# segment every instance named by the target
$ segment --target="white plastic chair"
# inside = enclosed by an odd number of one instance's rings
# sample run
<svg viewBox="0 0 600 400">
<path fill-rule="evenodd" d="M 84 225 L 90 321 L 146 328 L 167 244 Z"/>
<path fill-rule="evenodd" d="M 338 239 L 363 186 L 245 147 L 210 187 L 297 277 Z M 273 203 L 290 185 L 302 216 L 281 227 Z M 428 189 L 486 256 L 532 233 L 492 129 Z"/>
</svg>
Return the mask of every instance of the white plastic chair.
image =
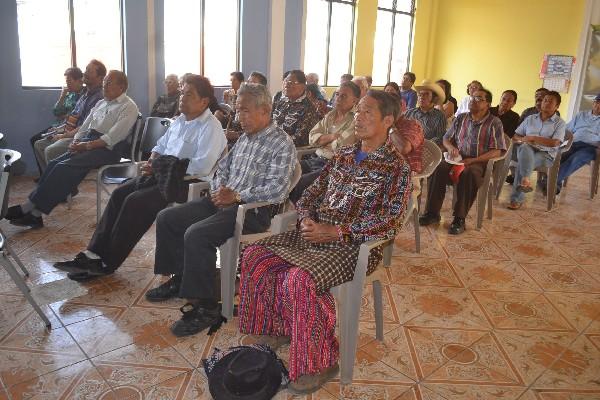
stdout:
<svg viewBox="0 0 600 400">
<path fill-rule="evenodd" d="M 234 229 L 234 235 L 219 247 L 220 257 L 220 271 L 222 314 L 225 318 L 230 319 L 233 317 L 234 308 L 235 286 L 237 271 L 237 263 L 239 256 L 241 244 L 248 244 L 256 241 L 273 234 L 268 231 L 263 233 L 251 234 L 242 234 L 245 218 L 247 211 L 256 209 L 261 207 L 273 205 L 274 204 L 263 202 L 256 203 L 248 203 L 239 205 L 237 212 L 236 221 Z M 210 188 L 209 182 L 201 182 L 192 184 L 188 193 L 188 201 L 197 199 Z M 301 176 L 301 169 L 299 161 L 296 161 L 288 193 L 293 189 L 298 182 Z"/>
<path fill-rule="evenodd" d="M 23 295 L 43 321 L 48 329 L 52 328 L 49 320 L 35 300 L 31 295 L 30 290 L 23 278 L 19 274 L 10 258 L 15 261 L 23 273 L 25 277 L 29 277 L 29 273 L 10 246 L 4 233 L 0 229 L 0 263 L 9 275 Z M 5 216 L 7 209 L 9 193 L 9 188 L 8 183 L 10 175 L 10 170 L 13 163 L 21 158 L 21 154 L 17 151 L 5 149 L 0 149 L 0 162 L 3 166 L 0 175 L 0 211 L 2 219 Z"/>
</svg>

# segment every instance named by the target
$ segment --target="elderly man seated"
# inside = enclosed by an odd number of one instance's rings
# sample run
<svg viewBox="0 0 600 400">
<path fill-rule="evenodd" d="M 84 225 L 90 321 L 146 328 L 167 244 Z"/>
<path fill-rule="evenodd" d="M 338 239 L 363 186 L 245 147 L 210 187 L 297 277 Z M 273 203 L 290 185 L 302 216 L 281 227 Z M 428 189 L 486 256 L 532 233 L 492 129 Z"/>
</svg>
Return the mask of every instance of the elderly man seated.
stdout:
<svg viewBox="0 0 600 400">
<path fill-rule="evenodd" d="M 560 191 L 563 181 L 583 166 L 593 160 L 596 160 L 598 149 L 600 145 L 600 93 L 594 99 L 592 110 L 582 111 L 575 116 L 566 126 L 566 130 L 570 132 L 574 135 L 574 140 L 570 150 L 562 154 L 560 167 L 558 175 L 558 185 L 557 190 Z"/>
<path fill-rule="evenodd" d="M 304 74 L 301 70 L 293 70 L 283 79 L 283 88 L 282 95 L 273 105 L 272 118 L 274 123 L 292 137 L 296 146 L 306 146 L 308 143 L 308 135 L 311 129 L 315 126 L 319 119 L 317 111 L 306 95 L 306 78 Z"/>
<path fill-rule="evenodd" d="M 164 83 L 166 88 L 166 93 L 160 96 L 154 104 L 151 111 L 151 117 L 173 118 L 179 110 L 179 100 L 181 93 L 179 89 L 179 80 L 176 74 L 170 74 L 166 76 Z"/>
<path fill-rule="evenodd" d="M 41 174 L 46 169 L 49 162 L 67 152 L 74 136 L 77 132 L 77 128 L 80 127 L 92 109 L 103 97 L 102 90 L 102 82 L 106 74 L 106 69 L 103 63 L 97 60 L 91 60 L 87 66 L 83 75 L 83 82 L 85 86 L 83 94 L 79 97 L 74 107 L 66 117 L 64 123 L 53 127 L 35 136 L 30 139 L 34 149 L 34 154 Z"/>
<path fill-rule="evenodd" d="M 50 162 L 47 168 L 41 176 L 37 186 L 30 195 L 26 203 L 9 208 L 6 217 L 14 225 L 38 228 L 43 226 L 42 213 L 48 214 L 73 191 L 74 191 L 90 170 L 108 164 L 112 164 L 120 161 L 122 149 L 120 145 L 128 136 L 138 116 L 138 107 L 126 94 L 128 83 L 126 75 L 122 71 L 111 70 L 103 80 L 103 91 L 104 99 L 95 106 L 78 130 L 68 152 Z"/>
<path fill-rule="evenodd" d="M 403 116 L 407 119 L 417 120 L 423 127 L 425 138 L 441 145 L 443 136 L 446 130 L 446 117 L 443 111 L 439 110 L 434 106 L 444 104 L 445 100 L 445 94 L 442 88 L 437 84 L 428 80 L 424 80 L 420 86 L 415 86 L 417 93 L 417 106 L 413 108 L 409 108 Z"/>
<path fill-rule="evenodd" d="M 534 191 L 529 178 L 534 169 L 542 166 L 547 167 L 552 164 L 556 156 L 558 147 L 565 138 L 565 123 L 556 113 L 561 101 L 561 95 L 554 91 L 548 91 L 542 100 L 540 112 L 527 117 L 516 130 L 513 141 L 520 144 L 517 149 L 517 167 L 510 200 L 509 209 L 514 210 L 521 208 L 525 198 L 525 194 Z"/>
<path fill-rule="evenodd" d="M 336 96 L 333 110 L 326 115 L 310 132 L 309 137 L 309 144 L 313 146 L 319 146 L 313 157 L 308 157 L 301 161 L 302 170 L 303 174 L 299 182 L 290 194 L 290 200 L 295 203 L 299 200 L 304 190 L 315 181 L 328 161 L 333 158 L 334 153 L 344 146 L 353 144 L 356 140 L 354 132 L 354 112 L 360 98 L 360 89 L 353 82 L 349 81 L 341 84 L 337 91 L 338 95 Z"/>
<path fill-rule="evenodd" d="M 390 95 L 381 91 L 370 91 L 359 103 L 355 121 L 355 130 L 359 142 L 337 152 L 323 170 L 317 181 L 307 189 L 297 205 L 298 222 L 296 230 L 264 239 L 250 246 L 244 251 L 241 263 L 240 328 L 241 333 L 261 336 L 251 339 L 276 347 L 290 340 L 289 372 L 292 383 L 287 389 L 295 393 L 311 393 L 337 372 L 338 342 L 335 335 L 336 317 L 335 302 L 328 289 L 353 279 L 360 244 L 368 240 L 393 238 L 401 225 L 411 191 L 410 169 L 388 139 L 388 133 L 399 113 L 398 102 Z M 381 259 L 382 251 L 374 251 L 369 260 L 368 273 L 373 272 Z"/>
<path fill-rule="evenodd" d="M 287 196 L 296 159 L 296 151 L 291 138 L 281 129 L 271 122 L 271 97 L 265 85 L 245 84 L 239 89 L 236 107 L 244 132 L 227 157 L 220 162 L 215 176 L 211 184 L 211 195 L 179 206 L 166 209 L 158 214 L 156 232 L 155 273 L 172 276 L 169 280 L 146 292 L 147 300 L 156 302 L 176 297 L 186 298 L 188 303 L 181 308 L 183 314 L 181 320 L 175 322 L 171 329 L 176 336 L 185 336 L 198 333 L 221 321 L 218 297 L 214 290 L 218 247 L 234 234 L 235 222 L 239 204 L 254 202 L 282 203 Z M 249 233 L 264 232 L 270 224 L 270 211 L 268 206 L 247 212 L 244 231 Z"/>
<path fill-rule="evenodd" d="M 153 223 L 159 211 L 165 209 L 171 200 L 186 201 L 188 185 L 192 180 L 183 176 L 173 177 L 182 183 L 180 191 L 175 199 L 168 198 L 158 183 L 157 173 L 153 170 L 153 163 L 179 163 L 185 160 L 189 161 L 186 170 L 188 177 L 208 178 L 226 145 L 226 141 L 218 120 L 210 112 L 208 105 L 214 97 L 214 90 L 207 78 L 197 75 L 191 75 L 186 78 L 179 106 L 181 114 L 169 127 L 167 131 L 157 142 L 148 161 L 142 165 L 143 175 L 126 182 L 113 191 L 107 206 L 85 251 L 78 254 L 74 260 L 53 264 L 58 269 L 69 272 L 69 278 L 80 281 L 91 279 L 114 272 L 123 263 L 137 243 Z M 168 158 L 159 156 L 173 156 Z"/>
<path fill-rule="evenodd" d="M 440 222 L 440 213 L 446 193 L 446 186 L 457 180 L 456 194 L 456 202 L 453 208 L 454 218 L 449 228 L 449 234 L 462 234 L 465 229 L 465 219 L 469 210 L 477 196 L 478 189 L 482 185 L 487 161 L 501 155 L 506 148 L 501 121 L 489 112 L 492 100 L 492 93 L 485 89 L 479 89 L 474 92 L 469 105 L 470 112 L 459 114 L 443 138 L 443 145 L 447 151 L 446 159 L 442 161 L 433 174 L 429 184 L 429 189 L 427 195 L 426 212 L 419 220 L 420 225 L 424 226 Z M 457 168 L 456 163 L 462 164 Z M 460 171 L 463 166 L 464 170 Z"/>
</svg>

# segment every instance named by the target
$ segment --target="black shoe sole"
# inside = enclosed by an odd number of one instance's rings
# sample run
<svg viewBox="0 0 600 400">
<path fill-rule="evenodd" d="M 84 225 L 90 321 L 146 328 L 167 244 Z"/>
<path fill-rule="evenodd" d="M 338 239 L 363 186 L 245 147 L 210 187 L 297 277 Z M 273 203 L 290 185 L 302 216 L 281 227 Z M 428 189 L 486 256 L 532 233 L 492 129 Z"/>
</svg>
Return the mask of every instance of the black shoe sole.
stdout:
<svg viewBox="0 0 600 400">
<path fill-rule="evenodd" d="M 176 294 L 171 296 L 157 297 L 150 297 L 147 295 L 145 295 L 145 299 L 150 302 L 154 302 L 153 303 L 166 301 L 175 298 L 179 298 L 178 294 Z"/>
<path fill-rule="evenodd" d="M 21 222 L 17 219 L 12 219 L 14 220 L 9 220 L 9 223 L 14 226 L 23 227 L 28 227 L 32 229 L 36 229 L 43 228 L 45 224 L 41 223 L 23 223 Z"/>
<path fill-rule="evenodd" d="M 112 274 L 112 272 L 104 274 L 91 274 L 87 272 L 72 272 L 67 274 L 68 278 L 74 281 L 81 282 L 85 282 L 89 281 L 105 276 Z"/>
</svg>

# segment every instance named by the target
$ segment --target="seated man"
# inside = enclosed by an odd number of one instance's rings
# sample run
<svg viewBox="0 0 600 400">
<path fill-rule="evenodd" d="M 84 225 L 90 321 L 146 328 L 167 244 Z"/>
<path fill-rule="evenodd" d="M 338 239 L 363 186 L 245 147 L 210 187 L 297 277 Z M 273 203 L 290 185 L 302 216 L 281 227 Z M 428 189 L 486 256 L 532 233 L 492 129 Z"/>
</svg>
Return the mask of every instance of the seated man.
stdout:
<svg viewBox="0 0 600 400">
<path fill-rule="evenodd" d="M 565 133 L 565 123 L 556 113 L 561 101 L 561 95 L 554 91 L 548 91 L 542 100 L 540 113 L 531 115 L 524 120 L 516 130 L 513 141 L 519 144 L 516 152 L 517 156 L 517 163 L 509 207 L 512 211 L 520 208 L 525 198 L 525 193 L 534 191 L 529 178 L 535 168 L 551 166 L 556 156 L 558 147 L 564 139 Z"/>
<path fill-rule="evenodd" d="M 256 71 L 252 71 L 254 72 L 251 72 L 247 80 L 247 84 L 248 83 L 260 84 L 266 86 L 268 82 L 266 76 L 260 72 Z"/>
<path fill-rule="evenodd" d="M 514 136 L 516 128 L 520 125 L 520 119 L 518 114 L 512 110 L 517 100 L 517 92 L 513 90 L 505 90 L 502 94 L 500 102 L 498 106 L 490 108 L 490 113 L 495 116 L 496 116 L 501 120 L 505 134 L 511 138 Z"/>
<path fill-rule="evenodd" d="M 41 174 L 46 168 L 49 162 L 68 151 L 68 146 L 72 143 L 72 139 L 77 132 L 77 128 L 81 125 L 97 102 L 102 99 L 102 82 L 106 74 L 106 68 L 99 60 L 91 60 L 83 74 L 83 82 L 85 86 L 84 92 L 78 99 L 74 107 L 67 116 L 63 124 L 51 128 L 31 138 L 30 140 L 34 149 L 34 154 Z"/>
<path fill-rule="evenodd" d="M 314 73 L 310 73 L 306 74 L 306 81 L 307 85 L 311 85 L 314 84 L 317 86 L 318 90 L 321 94 L 321 96 L 324 100 L 326 97 L 326 93 L 324 89 L 319 85 L 319 76 L 318 74 L 313 72 Z"/>
<path fill-rule="evenodd" d="M 384 91 L 370 91 L 359 103 L 355 121 L 355 131 L 359 142 L 338 151 L 323 170 L 317 181 L 306 190 L 298 204 L 298 229 L 264 239 L 247 247 L 242 256 L 240 285 L 239 326 L 242 333 L 262 336 L 252 337 L 252 341 L 276 346 L 290 340 L 289 361 L 290 390 L 294 393 L 309 393 L 315 391 L 336 373 L 339 348 L 335 333 L 336 321 L 335 302 L 328 289 L 353 279 L 360 244 L 368 240 L 393 239 L 402 223 L 411 191 L 410 169 L 388 139 L 388 133 L 399 112 L 399 103 Z M 371 252 L 367 274 L 374 271 L 382 257 L 381 249 Z"/>
<path fill-rule="evenodd" d="M 489 113 L 493 95 L 486 89 L 478 89 L 474 94 L 469 104 L 470 112 L 459 114 L 443 138 L 443 144 L 451 160 L 461 160 L 465 168 L 459 176 L 455 194 L 456 198 L 453 212 L 454 218 L 449 228 L 449 234 L 459 234 L 465 231 L 465 219 L 469 210 L 477 196 L 478 189 L 482 185 L 487 161 L 492 158 L 499 157 L 506 148 L 501 121 Z M 419 220 L 419 224 L 424 226 L 440 222 L 440 213 L 446 193 L 446 186 L 452 183 L 450 172 L 455 173 L 452 164 L 443 159 L 431 177 L 427 195 L 426 212 Z"/>
<path fill-rule="evenodd" d="M 78 130 L 68 152 L 50 162 L 47 168 L 41 176 L 37 186 L 31 193 L 27 202 L 21 205 L 17 205 L 9 208 L 6 217 L 14 225 L 38 228 L 43 226 L 42 213 L 48 214 L 73 191 L 74 191 L 90 170 L 108 164 L 117 163 L 121 157 L 121 150 L 119 144 L 127 138 L 138 116 L 138 109 L 135 103 L 125 94 L 128 84 L 126 75 L 121 71 L 111 70 L 103 82 L 103 89 L 104 99 L 95 106 Z"/>
<path fill-rule="evenodd" d="M 355 76 L 352 80 L 352 82 L 356 84 L 359 88 L 361 93 L 360 98 L 361 99 L 364 97 L 369 89 L 369 85 L 368 82 L 364 76 Z"/>
<path fill-rule="evenodd" d="M 219 123 L 207 107 L 214 95 L 214 90 L 207 78 L 197 75 L 191 75 L 186 78 L 179 106 L 181 114 L 169 127 L 167 131 L 157 142 L 148 161 L 142 165 L 143 176 L 129 180 L 114 190 L 86 250 L 80 253 L 71 261 L 54 263 L 56 268 L 70 273 L 69 278 L 80 281 L 87 280 L 114 272 L 123 263 L 137 243 L 151 226 L 159 212 L 168 206 L 170 200 L 165 197 L 155 179 L 148 180 L 148 176 L 153 175 L 152 165 L 154 160 L 162 155 L 175 156 L 178 160 L 189 159 L 186 174 L 201 178 L 211 178 L 210 174 L 227 143 Z M 184 180 L 183 185 L 183 193 L 178 194 L 180 199 L 187 199 L 187 185 L 193 180 Z"/>
<path fill-rule="evenodd" d="M 170 279 L 159 286 L 146 292 L 146 298 L 150 301 L 161 301 L 180 296 L 187 299 L 188 303 L 181 308 L 183 317 L 170 328 L 177 337 L 195 334 L 221 321 L 218 294 L 214 292 L 217 248 L 233 235 L 239 203 L 261 202 L 280 203 L 287 197 L 291 178 L 296 159 L 296 150 L 290 137 L 270 121 L 271 105 L 271 96 L 264 85 L 245 84 L 239 89 L 236 107 L 244 132 L 227 157 L 220 162 L 211 184 L 211 196 L 163 210 L 158 214 L 156 231 L 155 274 L 170 275 Z M 247 212 L 244 231 L 250 233 L 263 232 L 270 226 L 270 211 L 268 206 Z"/>
<path fill-rule="evenodd" d="M 303 174 L 296 186 L 290 194 L 290 199 L 294 204 L 299 200 L 304 190 L 315 181 L 328 161 L 333 158 L 335 152 L 344 146 L 351 145 L 356 141 L 354 124 L 355 108 L 360 98 L 360 89 L 353 82 L 349 81 L 340 85 L 335 101 L 333 110 L 327 114 L 324 118 L 315 125 L 309 134 L 309 144 L 312 146 L 318 146 L 313 157 L 307 157 L 301 161 L 302 171 Z"/>
<path fill-rule="evenodd" d="M 446 117 L 443 111 L 439 110 L 434 106 L 443 104 L 445 101 L 445 94 L 442 88 L 435 83 L 424 80 L 420 86 L 416 86 L 417 94 L 417 106 L 413 108 L 409 108 L 403 116 L 407 119 L 417 120 L 423 127 L 425 139 L 432 140 L 440 146 L 446 129 Z"/>
<path fill-rule="evenodd" d="M 293 141 L 296 146 L 306 146 L 308 143 L 308 135 L 311 129 L 315 126 L 319 119 L 317 111 L 306 95 L 306 78 L 304 74 L 301 70 L 293 70 L 283 79 L 283 87 L 282 96 L 273 105 L 272 118 L 274 123 L 292 137 Z"/>
<path fill-rule="evenodd" d="M 579 112 L 566 126 L 566 130 L 570 132 L 575 136 L 570 150 L 562 154 L 560 167 L 558 175 L 558 185 L 557 190 L 560 191 L 563 181 L 583 166 L 591 161 L 596 159 L 597 152 L 600 145 L 600 93 L 595 98 L 592 106 L 592 110 Z"/>
<path fill-rule="evenodd" d="M 152 107 L 151 114 L 152 117 L 173 118 L 179 109 L 179 100 L 181 93 L 179 89 L 179 81 L 177 75 L 173 74 L 168 74 L 164 82 L 166 89 L 166 94 L 160 95 Z"/>
<path fill-rule="evenodd" d="M 521 113 L 519 123 L 522 123 L 528 116 L 536 114 L 541 111 L 541 105 L 543 100 L 545 96 L 549 91 L 547 88 L 541 87 L 535 91 L 535 106 L 527 108 Z M 560 116 L 560 112 L 556 111 L 557 115 Z"/>
<path fill-rule="evenodd" d="M 412 88 L 416 80 L 415 74 L 411 72 L 406 72 L 403 76 L 400 86 L 400 94 L 401 98 L 405 101 L 407 109 L 411 109 L 415 107 L 417 102 L 417 92 Z"/>
</svg>

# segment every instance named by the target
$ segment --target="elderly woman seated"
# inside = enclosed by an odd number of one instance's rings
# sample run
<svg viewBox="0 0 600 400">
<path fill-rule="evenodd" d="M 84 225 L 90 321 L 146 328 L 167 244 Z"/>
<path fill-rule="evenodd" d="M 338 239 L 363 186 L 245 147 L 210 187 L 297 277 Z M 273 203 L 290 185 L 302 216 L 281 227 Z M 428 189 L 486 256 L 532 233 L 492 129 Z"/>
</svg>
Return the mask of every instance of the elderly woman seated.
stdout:
<svg viewBox="0 0 600 400">
<path fill-rule="evenodd" d="M 334 108 L 312 128 L 309 134 L 309 145 L 319 146 L 314 155 L 301 161 L 303 176 L 290 194 L 290 199 L 294 204 L 299 200 L 304 190 L 317 179 L 321 171 L 330 159 L 332 159 L 335 152 L 344 146 L 353 145 L 356 141 L 354 123 L 355 108 L 360 98 L 360 88 L 352 81 L 341 83 L 334 101 Z"/>
<path fill-rule="evenodd" d="M 328 289 L 353 279 L 360 244 L 368 240 L 393 238 L 400 227 L 411 191 L 410 168 L 389 139 L 388 134 L 399 112 L 399 106 L 392 96 L 381 91 L 370 91 L 359 103 L 355 121 L 355 132 L 359 142 L 337 152 L 323 170 L 319 177 L 304 193 L 297 205 L 298 219 L 296 230 L 266 238 L 246 248 L 241 261 L 240 331 L 252 335 L 251 340 L 276 347 L 290 340 L 289 372 L 292 383 L 289 389 L 295 393 L 309 393 L 316 390 L 337 372 L 339 349 L 335 333 L 336 317 L 335 302 Z M 382 256 L 381 250 L 373 251 L 369 260 L 368 274 L 374 271 Z"/>
</svg>

